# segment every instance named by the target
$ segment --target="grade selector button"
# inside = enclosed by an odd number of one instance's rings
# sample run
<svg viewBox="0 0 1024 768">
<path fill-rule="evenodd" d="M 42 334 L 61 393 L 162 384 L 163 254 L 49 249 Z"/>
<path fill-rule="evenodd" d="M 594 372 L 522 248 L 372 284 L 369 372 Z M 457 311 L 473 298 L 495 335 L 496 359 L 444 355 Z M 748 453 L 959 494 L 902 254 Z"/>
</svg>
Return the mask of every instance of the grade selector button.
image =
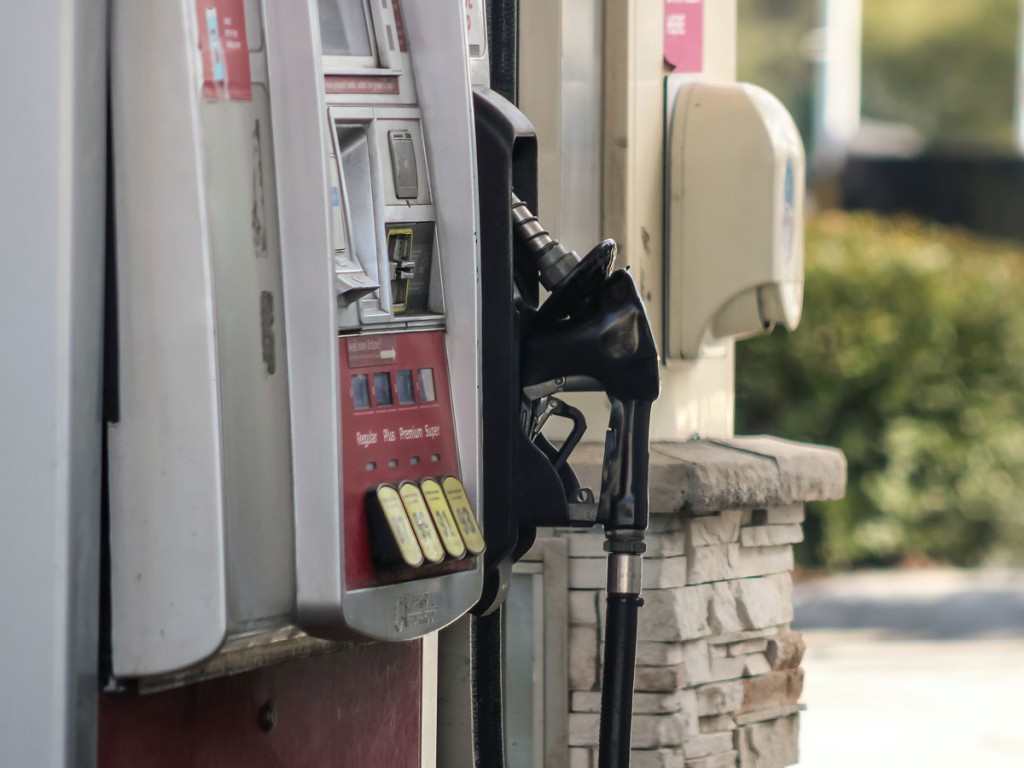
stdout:
<svg viewBox="0 0 1024 768">
<path fill-rule="evenodd" d="M 381 484 L 367 494 L 367 512 L 370 524 L 375 559 L 384 567 L 417 567 L 423 564 L 424 556 L 398 490 L 393 485 Z"/>
<path fill-rule="evenodd" d="M 466 554 L 466 547 L 459 532 L 453 515 L 440 484 L 437 480 L 430 478 L 420 481 L 420 488 L 445 549 L 450 557 L 454 559 L 461 559 Z"/>
<path fill-rule="evenodd" d="M 464 487 L 460 480 L 453 476 L 446 476 L 441 479 L 441 484 L 446 498 L 453 513 L 457 526 L 468 551 L 473 556 L 481 554 L 485 548 L 485 543 Z"/>
<path fill-rule="evenodd" d="M 439 563 L 444 559 L 445 551 L 434 525 L 422 494 L 418 486 L 410 482 L 402 482 L 398 488 L 398 492 L 404 505 L 415 534 L 426 560 L 431 563 Z"/>
</svg>

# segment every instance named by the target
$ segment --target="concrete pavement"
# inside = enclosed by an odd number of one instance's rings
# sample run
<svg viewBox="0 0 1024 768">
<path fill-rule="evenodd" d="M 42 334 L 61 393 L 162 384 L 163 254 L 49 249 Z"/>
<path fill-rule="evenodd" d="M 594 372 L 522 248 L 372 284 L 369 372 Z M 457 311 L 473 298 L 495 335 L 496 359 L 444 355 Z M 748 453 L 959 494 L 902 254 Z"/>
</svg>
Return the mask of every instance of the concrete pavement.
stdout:
<svg viewBox="0 0 1024 768">
<path fill-rule="evenodd" d="M 808 707 L 801 722 L 801 763 L 802 768 L 980 767 L 1024 766 L 1024 571 L 917 570 L 856 573 L 805 582 L 795 587 L 796 619 L 794 627 L 803 631 L 806 642 L 804 700 Z"/>
</svg>

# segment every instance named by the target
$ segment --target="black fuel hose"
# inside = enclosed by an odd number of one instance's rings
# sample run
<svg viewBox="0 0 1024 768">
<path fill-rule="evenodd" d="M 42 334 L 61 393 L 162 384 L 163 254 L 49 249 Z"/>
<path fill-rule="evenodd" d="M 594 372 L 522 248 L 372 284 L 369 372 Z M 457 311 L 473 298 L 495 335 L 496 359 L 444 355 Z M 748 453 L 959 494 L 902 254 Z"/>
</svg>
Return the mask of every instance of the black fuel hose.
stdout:
<svg viewBox="0 0 1024 768">
<path fill-rule="evenodd" d="M 519 0 L 487 0 L 487 13 L 491 88 L 516 105 L 518 94 L 518 40 Z"/>
<path fill-rule="evenodd" d="M 644 603 L 638 594 L 609 594 L 607 600 L 607 610 L 599 740 L 599 768 L 628 768 L 630 761 L 632 710 L 636 652 L 638 608 Z"/>
<path fill-rule="evenodd" d="M 502 620 L 503 606 L 487 615 L 471 617 L 471 669 L 473 692 L 474 747 L 476 768 L 504 768 L 502 649 Z"/>
</svg>

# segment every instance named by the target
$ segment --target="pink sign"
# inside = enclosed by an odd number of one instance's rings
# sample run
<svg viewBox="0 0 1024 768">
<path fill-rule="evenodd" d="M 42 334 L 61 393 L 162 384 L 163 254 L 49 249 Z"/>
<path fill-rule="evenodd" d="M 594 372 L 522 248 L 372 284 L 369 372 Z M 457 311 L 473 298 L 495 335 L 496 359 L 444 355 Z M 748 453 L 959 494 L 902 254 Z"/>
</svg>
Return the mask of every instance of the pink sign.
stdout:
<svg viewBox="0 0 1024 768">
<path fill-rule="evenodd" d="M 703 68 L 703 22 L 704 0 L 664 0 L 664 48 L 666 62 L 677 72 L 701 72 Z"/>
<path fill-rule="evenodd" d="M 212 100 L 236 100 L 249 101 L 252 97 L 249 50 L 247 41 L 244 0 L 196 0 L 199 35 L 199 43 L 203 67 L 203 96 Z"/>
</svg>

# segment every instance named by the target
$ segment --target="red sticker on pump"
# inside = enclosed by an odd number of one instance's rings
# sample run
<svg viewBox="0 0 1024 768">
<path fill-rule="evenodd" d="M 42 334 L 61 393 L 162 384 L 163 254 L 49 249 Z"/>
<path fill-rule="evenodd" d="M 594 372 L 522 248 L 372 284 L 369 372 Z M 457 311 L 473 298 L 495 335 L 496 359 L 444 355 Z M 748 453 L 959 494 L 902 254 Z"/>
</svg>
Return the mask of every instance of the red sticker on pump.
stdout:
<svg viewBox="0 0 1024 768">
<path fill-rule="evenodd" d="M 703 68 L 703 22 L 704 0 L 664 0 L 664 53 L 666 61 L 677 72 L 701 72 Z"/>
<path fill-rule="evenodd" d="M 203 96 L 209 100 L 251 101 L 252 95 L 249 49 L 247 39 L 244 0 L 196 0 L 199 44 L 203 68 Z"/>
</svg>

